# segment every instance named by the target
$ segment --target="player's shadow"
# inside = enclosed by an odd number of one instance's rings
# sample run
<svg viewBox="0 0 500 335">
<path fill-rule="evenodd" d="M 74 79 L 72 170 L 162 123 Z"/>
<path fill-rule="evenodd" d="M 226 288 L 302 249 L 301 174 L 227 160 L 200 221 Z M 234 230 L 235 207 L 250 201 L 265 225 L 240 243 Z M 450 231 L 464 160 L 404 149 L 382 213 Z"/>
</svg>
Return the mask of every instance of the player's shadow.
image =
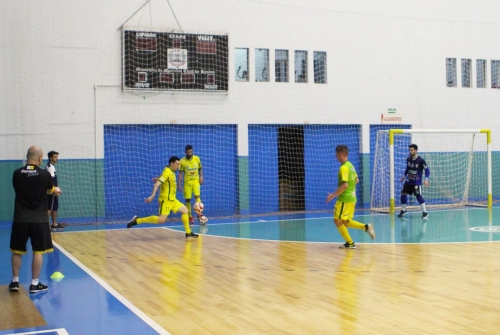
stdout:
<svg viewBox="0 0 500 335">
<path fill-rule="evenodd" d="M 428 222 L 428 220 L 423 220 L 422 218 L 404 217 L 401 220 L 401 239 L 403 243 L 422 243 L 424 236 L 425 236 Z"/>
</svg>

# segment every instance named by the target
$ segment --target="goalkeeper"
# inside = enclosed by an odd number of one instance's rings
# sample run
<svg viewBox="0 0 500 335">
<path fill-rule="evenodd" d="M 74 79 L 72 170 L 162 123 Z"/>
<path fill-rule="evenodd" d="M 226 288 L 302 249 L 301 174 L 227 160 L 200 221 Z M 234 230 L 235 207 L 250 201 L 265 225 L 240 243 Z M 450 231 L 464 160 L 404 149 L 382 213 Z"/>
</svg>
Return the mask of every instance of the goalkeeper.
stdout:
<svg viewBox="0 0 500 335">
<path fill-rule="evenodd" d="M 422 219 L 426 220 L 428 218 L 428 214 L 426 210 L 425 200 L 422 196 L 422 178 L 424 170 L 425 172 L 425 177 L 424 184 L 427 188 L 429 184 L 430 170 L 425 160 L 418 155 L 418 146 L 412 143 L 409 147 L 409 155 L 407 159 L 406 167 L 404 175 L 401 179 L 401 182 L 405 181 L 401 194 L 401 199 L 402 209 L 398 217 L 402 217 L 407 214 L 407 207 L 408 195 L 415 195 L 423 210 Z"/>
</svg>

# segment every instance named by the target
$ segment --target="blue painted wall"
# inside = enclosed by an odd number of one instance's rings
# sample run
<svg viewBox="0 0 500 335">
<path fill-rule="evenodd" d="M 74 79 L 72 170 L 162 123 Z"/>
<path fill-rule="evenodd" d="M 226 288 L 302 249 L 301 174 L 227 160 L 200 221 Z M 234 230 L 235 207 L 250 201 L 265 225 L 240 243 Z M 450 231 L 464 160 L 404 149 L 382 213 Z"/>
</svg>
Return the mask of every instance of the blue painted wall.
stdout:
<svg viewBox="0 0 500 335">
<path fill-rule="evenodd" d="M 350 150 L 349 158 L 362 178 L 362 161 L 360 151 L 361 125 L 304 125 L 304 153 L 306 182 L 305 180 L 306 210 L 327 210 L 332 208 L 332 204 L 324 204 L 328 192 L 333 192 L 337 185 L 337 174 L 339 165 L 335 155 L 335 147 L 340 144 L 346 144 Z M 251 214 L 274 212 L 279 211 L 279 186 L 278 163 L 278 128 L 284 125 L 249 125 L 249 201 Z M 362 198 L 361 189 L 358 184 L 358 196 Z M 342 143 L 337 140 L 342 139 Z"/>
<path fill-rule="evenodd" d="M 59 216 L 62 222 L 77 223 L 100 222 L 125 222 L 134 215 L 147 216 L 157 213 L 157 203 L 145 204 L 143 199 L 150 194 L 153 184 L 151 179 L 159 175 L 168 162 L 170 155 L 183 156 L 185 144 L 192 144 L 196 155 L 200 156 L 204 166 L 205 184 L 202 188 L 202 199 L 206 206 L 206 216 L 231 216 L 240 212 L 244 214 L 260 214 L 279 211 L 278 156 L 278 128 L 284 125 L 249 125 L 249 157 L 237 157 L 237 127 L 233 125 L 107 125 L 104 130 L 105 136 L 105 160 L 63 160 L 59 161 L 60 182 L 64 189 Z M 324 204 L 325 195 L 336 188 L 338 164 L 334 150 L 340 139 L 350 147 L 350 160 L 356 168 L 361 180 L 358 190 L 358 208 L 370 201 L 377 130 L 394 128 L 394 125 L 370 125 L 370 154 L 358 155 L 360 148 L 360 125 L 304 125 L 304 138 L 306 210 L 331 210 L 331 205 Z M 22 165 L 22 161 L 0 161 L 0 184 L 8 191 L 0 201 L 0 223 L 11 224 L 14 200 L 11 183 L 13 169 Z M 499 173 L 500 153 L 493 152 L 493 188 L 495 201 L 500 199 Z M 400 152 L 396 152 L 398 159 L 404 160 L 409 151 L 404 146 Z M 397 125 L 398 128 L 410 129 L 412 125 Z M 182 194 L 178 191 L 178 198 L 183 200 Z M 73 168 L 78 163 L 78 169 Z"/>
<path fill-rule="evenodd" d="M 306 210 L 326 210 L 334 208 L 332 203 L 325 204 L 326 194 L 336 191 L 338 180 L 338 172 L 340 165 L 336 158 L 335 149 L 337 145 L 344 144 L 348 146 L 349 150 L 349 160 L 354 166 L 360 178 L 360 183 L 357 187 L 357 195 L 360 202 L 362 198 L 361 188 L 362 180 L 362 162 L 360 150 L 361 130 L 361 125 L 308 125 L 304 127 L 304 135 L 306 182 L 305 186 L 306 200 Z"/>
<path fill-rule="evenodd" d="M 278 174 L 278 125 L 248 125 L 249 152 L 249 157 L 248 161 L 249 169 L 249 206 L 251 214 L 273 212 L 279 211 L 279 197 Z"/>
<path fill-rule="evenodd" d="M 146 204 L 143 199 L 150 195 L 153 185 L 152 178 L 159 176 L 167 164 L 170 156 L 175 155 L 182 159 L 184 155 L 184 149 L 187 144 L 191 144 L 194 150 L 194 154 L 200 157 L 202 163 L 205 182 L 202 186 L 201 197 L 206 209 L 206 216 L 227 216 L 237 214 L 238 206 L 237 127 L 233 125 L 106 125 L 104 129 L 105 161 L 104 159 L 106 215 L 108 220 L 124 220 L 134 215 L 147 216 L 157 213 L 157 202 Z M 182 192 L 177 192 L 177 198 L 184 203 Z"/>
</svg>

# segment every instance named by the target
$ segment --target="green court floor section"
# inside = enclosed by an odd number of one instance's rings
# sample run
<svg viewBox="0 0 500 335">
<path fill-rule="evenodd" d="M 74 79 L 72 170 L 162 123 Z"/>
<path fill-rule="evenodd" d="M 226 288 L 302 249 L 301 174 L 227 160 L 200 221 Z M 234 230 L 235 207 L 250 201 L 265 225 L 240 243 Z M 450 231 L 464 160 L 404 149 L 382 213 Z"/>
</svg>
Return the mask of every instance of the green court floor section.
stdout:
<svg viewBox="0 0 500 335">
<path fill-rule="evenodd" d="M 395 215 L 383 214 L 356 215 L 355 220 L 364 223 L 372 223 L 376 232 L 376 239 L 372 241 L 368 235 L 362 230 L 349 229 L 351 236 L 356 243 L 446 243 L 469 242 L 481 242 L 500 241 L 500 208 L 487 209 L 467 207 L 463 209 L 445 210 L 429 212 L 429 220 L 423 220 L 421 211 L 410 212 L 403 218 L 399 218 Z M 344 243 L 333 222 L 331 217 L 299 218 L 268 217 L 253 221 L 213 224 L 208 223 L 205 227 L 199 226 L 192 228 L 197 232 L 208 235 L 261 240 L 311 242 L 333 242 Z M 179 226 L 171 228 L 182 231 L 183 227 Z"/>
</svg>

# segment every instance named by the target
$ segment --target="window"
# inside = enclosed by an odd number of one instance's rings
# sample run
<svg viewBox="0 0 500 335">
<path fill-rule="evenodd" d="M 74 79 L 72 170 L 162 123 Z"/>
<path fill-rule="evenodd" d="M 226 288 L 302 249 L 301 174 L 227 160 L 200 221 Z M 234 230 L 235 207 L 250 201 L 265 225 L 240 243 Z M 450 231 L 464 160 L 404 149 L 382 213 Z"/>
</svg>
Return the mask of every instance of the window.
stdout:
<svg viewBox="0 0 500 335">
<path fill-rule="evenodd" d="M 318 83 L 325 84 L 327 83 L 327 77 L 326 64 L 327 66 L 326 57 L 326 52 L 316 51 L 314 51 L 313 55 L 314 61 L 313 59 L 314 75 L 314 83 Z"/>
<path fill-rule="evenodd" d="M 476 62 L 476 76 L 477 76 L 476 80 L 477 88 L 486 88 L 486 60 L 482 59 L 477 59 Z"/>
<path fill-rule="evenodd" d="M 446 86 L 449 87 L 457 87 L 457 79 L 456 62 L 456 58 L 447 58 L 446 61 Z"/>
<path fill-rule="evenodd" d="M 247 48 L 235 48 L 235 81 L 238 82 L 248 82 L 249 80 L 248 70 L 249 66 L 249 49 Z"/>
<path fill-rule="evenodd" d="M 279 49 L 275 50 L 275 81 L 278 82 L 288 82 L 288 62 L 289 64 L 288 55 L 288 50 L 282 50 Z"/>
<path fill-rule="evenodd" d="M 258 82 L 269 82 L 269 49 L 255 49 L 255 81 Z"/>
<path fill-rule="evenodd" d="M 500 61 L 498 60 L 491 60 L 491 87 L 494 88 L 500 88 L 500 72 L 499 74 L 500 68 Z"/>
<path fill-rule="evenodd" d="M 471 86 L 471 59 L 461 59 L 461 71 L 462 87 L 470 88 Z"/>
<path fill-rule="evenodd" d="M 294 62 L 295 70 L 295 82 L 298 83 L 306 83 L 308 82 L 307 71 L 308 66 L 307 57 L 307 51 L 303 51 L 297 50 L 295 52 L 295 58 Z"/>
</svg>

